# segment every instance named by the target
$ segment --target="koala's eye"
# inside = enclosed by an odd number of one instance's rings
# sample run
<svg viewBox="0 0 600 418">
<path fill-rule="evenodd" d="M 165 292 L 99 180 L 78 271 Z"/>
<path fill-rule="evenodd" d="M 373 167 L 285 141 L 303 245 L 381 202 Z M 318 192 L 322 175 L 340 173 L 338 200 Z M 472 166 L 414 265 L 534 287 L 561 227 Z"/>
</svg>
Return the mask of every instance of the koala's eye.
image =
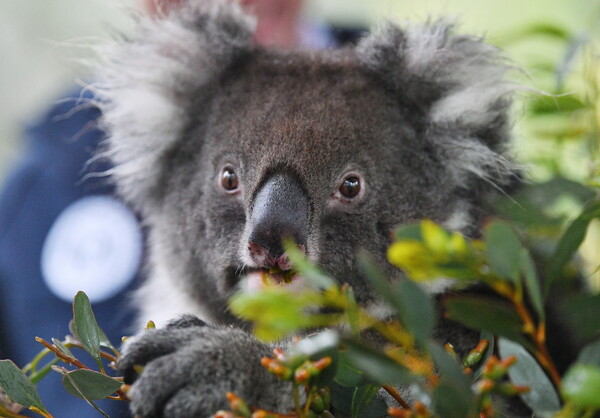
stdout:
<svg viewBox="0 0 600 418">
<path fill-rule="evenodd" d="M 359 193 L 361 189 L 361 185 L 360 180 L 357 176 L 353 175 L 348 175 L 343 181 L 339 188 L 339 192 L 341 196 L 347 199 L 352 199 L 356 197 Z"/>
<path fill-rule="evenodd" d="M 238 177 L 233 168 L 229 167 L 225 167 L 221 172 L 220 180 L 220 184 L 222 188 L 228 192 L 234 192 L 238 189 L 239 185 L 239 181 Z"/>
</svg>

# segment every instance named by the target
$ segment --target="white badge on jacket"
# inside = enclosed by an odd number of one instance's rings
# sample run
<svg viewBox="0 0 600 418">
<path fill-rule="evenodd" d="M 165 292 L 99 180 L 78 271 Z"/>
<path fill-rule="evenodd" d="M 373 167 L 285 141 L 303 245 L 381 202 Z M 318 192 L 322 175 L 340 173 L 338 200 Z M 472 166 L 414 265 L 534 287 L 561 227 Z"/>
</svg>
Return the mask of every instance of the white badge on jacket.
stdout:
<svg viewBox="0 0 600 418">
<path fill-rule="evenodd" d="M 142 235 L 135 216 L 126 206 L 112 197 L 97 195 L 82 198 L 69 205 L 59 216 L 52 226 L 46 238 L 41 255 L 41 269 L 44 280 L 51 292 L 61 299 L 71 302 L 77 291 L 82 290 L 86 293 L 92 302 L 101 302 L 114 296 L 125 288 L 135 276 L 139 268 L 143 250 Z"/>
</svg>

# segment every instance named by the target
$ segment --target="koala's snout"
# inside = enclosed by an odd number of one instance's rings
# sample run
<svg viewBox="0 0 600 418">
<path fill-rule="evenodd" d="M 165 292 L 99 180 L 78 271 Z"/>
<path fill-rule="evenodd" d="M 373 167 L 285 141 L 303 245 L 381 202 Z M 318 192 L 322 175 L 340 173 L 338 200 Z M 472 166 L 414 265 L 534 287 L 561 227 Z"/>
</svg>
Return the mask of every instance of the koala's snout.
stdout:
<svg viewBox="0 0 600 418">
<path fill-rule="evenodd" d="M 250 231 L 248 241 L 248 250 L 251 258 L 258 267 L 266 268 L 277 267 L 286 270 L 290 268 L 288 260 L 284 253 L 283 242 L 289 239 L 293 240 L 300 248 L 305 249 L 307 244 L 307 237 L 309 225 L 309 202 L 307 194 L 297 178 L 290 174 L 282 173 L 270 176 L 262 185 L 255 196 L 250 219 Z"/>
</svg>

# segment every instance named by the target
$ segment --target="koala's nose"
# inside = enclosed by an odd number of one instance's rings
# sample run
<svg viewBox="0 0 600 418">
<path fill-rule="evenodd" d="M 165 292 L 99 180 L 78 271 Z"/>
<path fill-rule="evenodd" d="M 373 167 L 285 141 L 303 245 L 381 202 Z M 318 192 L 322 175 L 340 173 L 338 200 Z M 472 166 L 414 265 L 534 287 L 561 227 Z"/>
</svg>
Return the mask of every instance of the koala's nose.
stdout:
<svg viewBox="0 0 600 418">
<path fill-rule="evenodd" d="M 248 249 L 251 257 L 259 267 L 272 267 L 276 265 L 283 269 L 289 269 L 287 259 L 284 255 L 283 240 L 292 239 L 301 248 L 306 248 L 308 226 L 309 222 L 309 203 L 307 194 L 296 177 L 289 174 L 282 173 L 273 175 L 263 184 L 256 195 L 253 205 L 250 220 L 250 231 L 248 243 Z"/>
</svg>

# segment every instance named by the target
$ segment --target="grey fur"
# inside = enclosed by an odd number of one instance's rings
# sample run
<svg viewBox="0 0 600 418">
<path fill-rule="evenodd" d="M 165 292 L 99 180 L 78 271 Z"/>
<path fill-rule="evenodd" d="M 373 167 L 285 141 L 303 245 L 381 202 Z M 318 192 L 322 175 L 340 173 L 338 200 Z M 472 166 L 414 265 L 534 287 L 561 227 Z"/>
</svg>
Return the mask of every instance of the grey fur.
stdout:
<svg viewBox="0 0 600 418">
<path fill-rule="evenodd" d="M 136 296 L 140 307 L 140 325 L 152 318 L 160 325 L 181 314 L 194 314 L 217 327 L 185 320 L 166 328 L 146 333 L 127 344 L 121 365 L 132 385 L 133 412 L 143 417 L 208 415 L 225 406 L 224 393 L 232 389 L 252 403 L 284 411 L 290 406 L 289 387 L 264 374 L 257 362 L 270 349 L 237 327 L 244 327 L 227 311 L 227 298 L 236 290 L 244 273 L 262 267 L 248 251 L 250 233 L 257 229 L 253 215 L 254 198 L 275 174 L 295 181 L 291 195 L 309 203 L 305 208 L 287 208 L 309 220 L 301 222 L 307 255 L 337 279 L 352 284 L 360 304 L 382 307 L 356 268 L 356 252 L 360 247 L 372 253 L 390 278 L 397 279 L 401 274 L 386 263 L 385 254 L 394 225 L 429 217 L 469 235 L 477 234 L 488 194 L 508 183 L 516 171 L 506 150 L 510 139 L 509 112 L 512 85 L 503 79 L 509 69 L 498 50 L 473 37 L 453 34 L 452 26 L 442 21 L 402 29 L 389 23 L 354 48 L 321 52 L 264 50 L 251 44 L 252 23 L 234 2 L 218 0 L 190 0 L 161 20 L 141 18 L 135 39 L 115 46 L 100 74 L 99 100 L 108 137 L 108 152 L 115 164 L 113 173 L 122 196 L 142 213 L 149 230 L 149 279 Z M 362 192 L 351 202 L 339 196 L 338 188 L 348 173 L 362 181 Z M 219 187 L 219 176 L 224 166 L 234 167 L 239 179 L 238 193 L 227 193 Z M 440 338 L 468 335 L 456 329 L 437 331 Z M 443 292 L 449 284 L 442 282 L 430 289 L 431 293 Z M 132 365 L 147 365 L 137 381 Z"/>
</svg>

